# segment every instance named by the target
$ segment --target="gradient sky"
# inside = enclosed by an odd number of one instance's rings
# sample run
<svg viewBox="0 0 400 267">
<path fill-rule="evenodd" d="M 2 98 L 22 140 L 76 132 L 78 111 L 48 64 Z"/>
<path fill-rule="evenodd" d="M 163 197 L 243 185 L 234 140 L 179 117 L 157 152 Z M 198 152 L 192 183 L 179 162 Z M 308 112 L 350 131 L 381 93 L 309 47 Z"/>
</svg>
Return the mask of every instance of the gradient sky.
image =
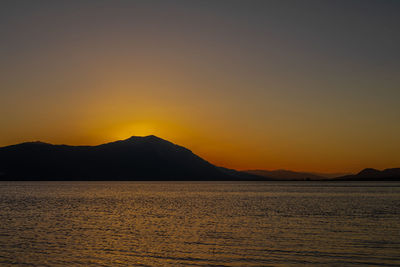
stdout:
<svg viewBox="0 0 400 267">
<path fill-rule="evenodd" d="M 38 1 L 3 0 L 0 4 L 0 146 L 35 140 L 78 145 L 87 144 L 93 145 L 137 135 L 154 134 L 184 146 L 215 164 L 238 169 L 284 169 L 330 172 L 355 172 L 365 167 L 383 168 L 400 167 L 400 1 L 369 0 L 301 1 L 115 1 Z"/>
</svg>

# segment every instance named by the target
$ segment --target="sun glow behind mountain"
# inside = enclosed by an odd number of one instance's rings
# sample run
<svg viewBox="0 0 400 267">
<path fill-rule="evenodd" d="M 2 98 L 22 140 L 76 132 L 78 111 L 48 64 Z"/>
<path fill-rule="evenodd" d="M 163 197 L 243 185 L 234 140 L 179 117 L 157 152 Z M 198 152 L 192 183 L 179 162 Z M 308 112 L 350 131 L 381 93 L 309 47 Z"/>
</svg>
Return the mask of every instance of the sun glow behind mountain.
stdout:
<svg viewBox="0 0 400 267">
<path fill-rule="evenodd" d="M 388 0 L 383 4 L 364 3 L 360 6 L 333 2 L 317 2 L 287 5 L 284 1 L 275 2 L 211 1 L 155 1 L 147 2 L 111 1 L 59 2 L 33 1 L 22 4 L 7 0 L 0 11 L 2 39 L 0 46 L 0 78 L 2 88 L 0 92 L 0 146 L 31 140 L 38 140 L 76 145 L 93 145 L 137 135 L 156 135 L 187 147 L 211 162 L 226 167 L 241 169 L 284 169 L 326 172 L 355 172 L 367 166 L 382 169 L 400 165 L 399 89 L 400 38 L 397 32 L 399 5 Z"/>
</svg>

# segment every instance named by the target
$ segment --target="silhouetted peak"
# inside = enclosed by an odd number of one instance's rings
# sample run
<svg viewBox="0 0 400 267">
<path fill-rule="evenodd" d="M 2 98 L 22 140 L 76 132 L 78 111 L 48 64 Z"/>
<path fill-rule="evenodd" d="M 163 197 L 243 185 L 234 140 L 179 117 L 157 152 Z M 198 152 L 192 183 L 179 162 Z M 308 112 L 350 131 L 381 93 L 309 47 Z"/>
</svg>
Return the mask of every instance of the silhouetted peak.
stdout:
<svg viewBox="0 0 400 267">
<path fill-rule="evenodd" d="M 190 150 L 184 147 L 178 145 L 154 135 L 149 135 L 147 136 L 133 136 L 127 139 L 111 143 L 109 144 L 125 144 L 128 146 L 137 146 L 135 145 L 143 146 L 154 149 L 164 149 L 178 151 L 186 151 L 191 152 Z"/>
<path fill-rule="evenodd" d="M 165 140 L 161 138 L 154 135 L 147 135 L 149 136 L 144 136 L 144 138 L 149 139 L 156 139 Z"/>
<path fill-rule="evenodd" d="M 132 136 L 125 140 L 123 141 L 131 141 L 148 140 L 160 140 L 165 141 L 165 140 L 154 135 L 150 135 L 146 136 Z"/>
<path fill-rule="evenodd" d="M 25 142 L 18 145 L 22 145 L 35 146 L 47 146 L 51 145 L 51 144 L 40 141 L 32 141 L 30 142 Z"/>
<path fill-rule="evenodd" d="M 166 140 L 161 138 L 154 135 L 147 135 L 149 136 L 144 136 L 143 139 L 148 141 L 157 142 L 165 142 L 170 143 L 170 142 Z"/>
<path fill-rule="evenodd" d="M 143 179 L 178 180 L 221 179 L 225 180 L 234 179 L 239 179 L 237 175 L 233 175 L 222 171 L 215 166 L 194 154 L 190 150 L 153 135 L 147 136 L 133 136 L 127 139 L 95 146 L 76 146 L 54 145 L 35 142 L 0 148 L 0 173 L 3 173 L 0 180 L 5 178 L 12 179 L 56 179 L 65 180 L 74 179 L 105 180 L 109 179 L 134 180 Z"/>
<path fill-rule="evenodd" d="M 380 171 L 372 168 L 367 168 L 358 173 L 358 175 L 375 175 L 380 173 Z"/>
<path fill-rule="evenodd" d="M 31 141 L 29 142 L 25 142 L 8 146 L 2 147 L 0 147 L 1 150 L 19 149 L 32 148 L 37 148 L 39 149 L 43 147 L 49 147 L 53 145 L 51 144 L 39 141 Z"/>
<path fill-rule="evenodd" d="M 172 146 L 172 143 L 166 140 L 161 138 L 154 135 L 149 135 L 147 136 L 132 136 L 129 138 L 125 140 L 121 140 L 124 142 L 144 143 L 148 143 L 159 144 L 163 143 L 166 144 L 171 144 Z"/>
</svg>

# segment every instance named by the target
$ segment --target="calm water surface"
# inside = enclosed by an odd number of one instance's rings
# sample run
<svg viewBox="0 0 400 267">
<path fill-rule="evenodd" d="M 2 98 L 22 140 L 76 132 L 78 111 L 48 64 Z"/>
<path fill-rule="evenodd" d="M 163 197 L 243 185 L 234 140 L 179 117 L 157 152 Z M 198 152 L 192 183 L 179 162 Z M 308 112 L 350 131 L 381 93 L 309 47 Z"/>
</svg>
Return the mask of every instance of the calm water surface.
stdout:
<svg viewBox="0 0 400 267">
<path fill-rule="evenodd" d="M 264 183 L 218 182 L 0 182 L 0 266 L 124 266 L 128 265 L 145 266 L 268 266 L 291 265 L 373 265 L 400 266 L 400 183 L 357 183 L 343 182 L 337 183 L 303 182 Z"/>
</svg>

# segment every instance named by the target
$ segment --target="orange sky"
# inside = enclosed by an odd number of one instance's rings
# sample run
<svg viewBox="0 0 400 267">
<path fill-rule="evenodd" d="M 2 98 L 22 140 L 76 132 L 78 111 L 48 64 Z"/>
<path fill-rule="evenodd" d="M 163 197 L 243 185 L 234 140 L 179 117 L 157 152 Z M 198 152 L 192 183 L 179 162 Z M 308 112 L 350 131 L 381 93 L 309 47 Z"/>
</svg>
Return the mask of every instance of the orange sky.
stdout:
<svg viewBox="0 0 400 267">
<path fill-rule="evenodd" d="M 399 56 L 400 39 L 394 21 L 399 22 L 398 5 L 366 6 L 370 13 L 340 4 L 321 5 L 316 2 L 307 6 L 236 2 L 230 4 L 193 2 L 166 4 L 162 1 L 149 3 L 110 2 L 38 4 L 34 2 L 17 5 L 10 1 L 1 11 L 2 23 L 0 27 L 2 34 L 0 72 L 0 146 L 33 140 L 78 145 L 93 145 L 137 135 L 153 134 L 188 148 L 214 164 L 237 169 L 285 169 L 327 172 L 355 172 L 366 167 L 385 168 L 400 166 L 400 95 Z"/>
</svg>

